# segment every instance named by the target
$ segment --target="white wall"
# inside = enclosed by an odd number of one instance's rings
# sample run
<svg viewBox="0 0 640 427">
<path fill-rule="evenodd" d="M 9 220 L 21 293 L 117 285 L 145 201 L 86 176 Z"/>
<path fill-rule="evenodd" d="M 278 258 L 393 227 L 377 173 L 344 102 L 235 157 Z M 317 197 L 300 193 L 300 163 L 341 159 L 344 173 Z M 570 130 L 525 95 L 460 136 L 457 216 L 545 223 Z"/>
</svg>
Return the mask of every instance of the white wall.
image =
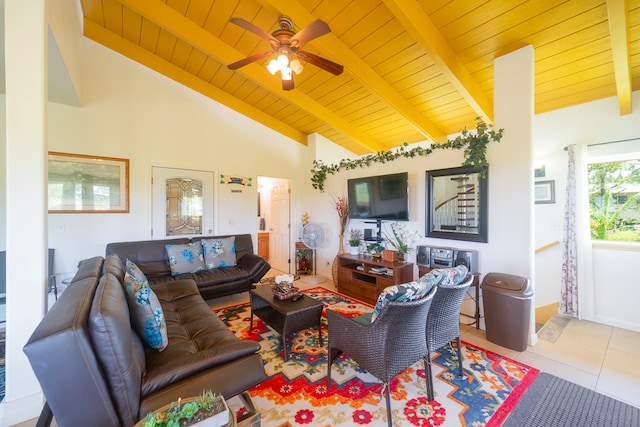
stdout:
<svg viewBox="0 0 640 427">
<path fill-rule="evenodd" d="M 563 148 L 570 144 L 589 145 L 640 137 L 640 90 L 633 93 L 633 114 L 619 116 L 617 99 L 614 97 L 537 115 L 535 119 L 534 145 L 536 165 L 545 165 L 545 177 L 536 180 L 555 180 L 555 204 L 535 204 L 535 247 L 538 248 L 555 241 L 562 242 L 567 172 L 567 153 Z M 638 294 L 637 280 L 632 279 L 635 275 L 635 266 L 640 263 L 640 245 L 605 245 L 598 243 L 594 247 L 592 263 L 595 309 L 593 320 L 633 330 L 640 330 L 636 306 Z M 559 301 L 561 277 L 562 250 L 559 245 L 536 255 L 537 306 Z M 640 152 L 640 140 L 625 143 L 601 145 L 589 150 L 599 156 L 608 153 L 619 153 L 621 148 L 627 152 Z"/>
<path fill-rule="evenodd" d="M 300 181 L 310 167 L 304 161 L 307 148 L 235 112 L 89 40 L 83 38 L 80 44 L 83 70 L 83 98 L 86 104 L 80 108 L 51 103 L 49 117 L 49 150 L 74 153 L 126 158 L 130 159 L 130 214 L 49 214 L 50 246 L 56 248 L 56 272 L 72 272 L 80 259 L 103 254 L 105 245 L 113 241 L 151 239 L 151 166 L 161 166 L 214 171 L 216 175 L 216 204 L 215 233 L 256 232 L 257 175 L 283 177 Z M 243 187 L 242 197 L 228 192 L 226 187 L 219 184 L 218 174 L 253 177 L 253 186 Z"/>
</svg>

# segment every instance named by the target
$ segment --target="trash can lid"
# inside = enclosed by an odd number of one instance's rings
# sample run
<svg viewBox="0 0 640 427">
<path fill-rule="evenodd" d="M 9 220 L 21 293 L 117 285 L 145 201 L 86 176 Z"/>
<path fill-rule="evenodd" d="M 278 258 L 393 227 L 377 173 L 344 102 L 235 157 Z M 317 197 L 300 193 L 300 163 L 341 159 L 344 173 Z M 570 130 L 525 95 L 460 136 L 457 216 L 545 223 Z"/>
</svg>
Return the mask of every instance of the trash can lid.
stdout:
<svg viewBox="0 0 640 427">
<path fill-rule="evenodd" d="M 524 277 L 502 273 L 488 273 L 483 280 L 482 287 L 488 286 L 515 292 L 520 291 L 524 292 L 529 286 L 529 279 Z"/>
</svg>

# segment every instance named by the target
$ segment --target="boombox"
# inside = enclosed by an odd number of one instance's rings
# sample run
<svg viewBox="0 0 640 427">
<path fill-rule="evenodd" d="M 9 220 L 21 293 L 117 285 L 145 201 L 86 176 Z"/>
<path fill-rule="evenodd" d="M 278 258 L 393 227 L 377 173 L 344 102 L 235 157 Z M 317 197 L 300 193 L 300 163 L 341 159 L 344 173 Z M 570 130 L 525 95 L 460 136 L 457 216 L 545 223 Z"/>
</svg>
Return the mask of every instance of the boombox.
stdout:
<svg viewBox="0 0 640 427">
<path fill-rule="evenodd" d="M 476 274 L 478 269 L 478 252 L 474 250 L 467 250 L 463 249 L 421 246 L 417 246 L 416 255 L 416 261 L 419 266 L 433 268 L 446 268 L 461 265 L 467 266 L 470 274 Z"/>
</svg>

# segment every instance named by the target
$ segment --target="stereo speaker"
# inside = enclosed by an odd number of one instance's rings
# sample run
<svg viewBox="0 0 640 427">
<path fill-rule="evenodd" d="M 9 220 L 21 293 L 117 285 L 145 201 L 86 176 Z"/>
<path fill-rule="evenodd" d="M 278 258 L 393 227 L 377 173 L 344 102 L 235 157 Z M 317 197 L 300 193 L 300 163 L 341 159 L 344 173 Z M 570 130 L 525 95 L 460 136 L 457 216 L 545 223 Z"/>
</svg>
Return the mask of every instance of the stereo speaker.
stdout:
<svg viewBox="0 0 640 427">
<path fill-rule="evenodd" d="M 454 257 L 454 266 L 464 265 L 468 268 L 469 274 L 476 274 L 478 269 L 478 252 L 474 250 L 455 250 Z"/>
<path fill-rule="evenodd" d="M 431 248 L 428 246 L 422 246 L 418 245 L 416 249 L 416 261 L 419 266 L 426 267 L 430 267 L 430 256 Z"/>
</svg>

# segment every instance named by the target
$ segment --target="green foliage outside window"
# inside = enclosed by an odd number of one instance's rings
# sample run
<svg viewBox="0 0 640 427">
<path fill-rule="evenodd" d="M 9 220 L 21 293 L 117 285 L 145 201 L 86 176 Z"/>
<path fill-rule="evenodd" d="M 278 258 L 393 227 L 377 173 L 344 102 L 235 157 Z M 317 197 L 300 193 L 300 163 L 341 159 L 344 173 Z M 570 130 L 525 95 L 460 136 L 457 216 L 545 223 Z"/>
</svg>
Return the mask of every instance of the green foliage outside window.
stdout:
<svg viewBox="0 0 640 427">
<path fill-rule="evenodd" d="M 600 163 L 593 163 L 588 166 L 589 184 L 590 222 L 592 239 L 640 242 L 640 159 L 623 161 Z"/>
</svg>

